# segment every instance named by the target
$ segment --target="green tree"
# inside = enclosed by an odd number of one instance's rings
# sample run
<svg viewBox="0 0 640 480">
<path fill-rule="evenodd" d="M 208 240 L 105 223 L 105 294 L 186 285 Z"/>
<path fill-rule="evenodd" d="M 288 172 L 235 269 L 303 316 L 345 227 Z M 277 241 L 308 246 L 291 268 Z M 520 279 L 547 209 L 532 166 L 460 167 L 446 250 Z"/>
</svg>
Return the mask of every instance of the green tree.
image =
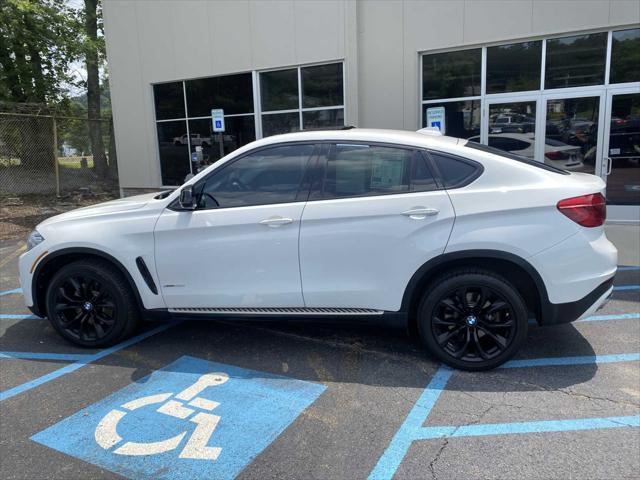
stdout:
<svg viewBox="0 0 640 480">
<path fill-rule="evenodd" d="M 0 101 L 4 102 L 53 104 L 59 101 L 64 91 L 64 85 L 69 81 L 68 66 L 78 55 L 78 26 L 75 14 L 63 0 L 0 0 Z"/>
</svg>

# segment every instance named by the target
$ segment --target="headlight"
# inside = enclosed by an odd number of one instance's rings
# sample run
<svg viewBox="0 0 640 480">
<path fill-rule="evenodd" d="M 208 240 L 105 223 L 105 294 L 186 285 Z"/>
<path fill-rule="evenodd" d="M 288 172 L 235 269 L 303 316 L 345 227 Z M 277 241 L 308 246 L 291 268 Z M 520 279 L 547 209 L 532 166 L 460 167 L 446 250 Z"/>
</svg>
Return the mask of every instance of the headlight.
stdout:
<svg viewBox="0 0 640 480">
<path fill-rule="evenodd" d="M 33 230 L 30 234 L 27 240 L 27 251 L 31 250 L 33 248 L 39 244 L 43 241 L 44 241 L 44 237 L 36 230 Z"/>
</svg>

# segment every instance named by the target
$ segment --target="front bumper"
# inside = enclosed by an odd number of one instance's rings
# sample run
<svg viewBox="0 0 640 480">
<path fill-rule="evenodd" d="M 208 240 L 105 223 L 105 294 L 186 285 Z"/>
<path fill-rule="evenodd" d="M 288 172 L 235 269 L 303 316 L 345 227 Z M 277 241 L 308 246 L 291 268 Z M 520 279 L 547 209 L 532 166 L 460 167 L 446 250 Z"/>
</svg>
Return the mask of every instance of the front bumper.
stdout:
<svg viewBox="0 0 640 480">
<path fill-rule="evenodd" d="M 584 297 L 576 301 L 572 302 L 558 304 L 548 303 L 544 309 L 541 319 L 540 324 L 544 326 L 568 323 L 589 316 L 604 305 L 613 291 L 613 287 L 614 277 L 611 277 L 597 287 Z"/>
</svg>

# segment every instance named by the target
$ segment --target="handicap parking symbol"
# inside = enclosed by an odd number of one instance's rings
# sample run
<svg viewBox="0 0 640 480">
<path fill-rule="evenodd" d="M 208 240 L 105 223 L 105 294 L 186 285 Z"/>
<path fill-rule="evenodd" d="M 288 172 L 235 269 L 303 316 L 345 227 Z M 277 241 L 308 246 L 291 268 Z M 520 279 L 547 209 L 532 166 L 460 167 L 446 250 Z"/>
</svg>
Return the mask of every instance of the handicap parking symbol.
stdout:
<svg viewBox="0 0 640 480">
<path fill-rule="evenodd" d="M 185 356 L 170 365 L 90 406 L 33 436 L 33 440 L 54 449 L 130 478 L 147 478 L 152 479 L 233 478 L 263 450 L 325 390 L 323 385 Z"/>
</svg>

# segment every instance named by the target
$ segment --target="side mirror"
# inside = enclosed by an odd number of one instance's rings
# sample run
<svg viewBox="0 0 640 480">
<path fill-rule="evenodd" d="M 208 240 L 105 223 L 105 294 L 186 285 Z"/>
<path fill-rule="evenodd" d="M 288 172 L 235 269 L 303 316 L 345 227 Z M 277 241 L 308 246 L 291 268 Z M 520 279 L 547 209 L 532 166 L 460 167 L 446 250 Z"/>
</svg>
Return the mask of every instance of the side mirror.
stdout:
<svg viewBox="0 0 640 480">
<path fill-rule="evenodd" d="M 195 210 L 197 206 L 196 202 L 196 198 L 194 194 L 193 187 L 192 185 L 188 185 L 181 190 L 179 199 L 179 203 L 182 209 L 187 210 Z"/>
</svg>

